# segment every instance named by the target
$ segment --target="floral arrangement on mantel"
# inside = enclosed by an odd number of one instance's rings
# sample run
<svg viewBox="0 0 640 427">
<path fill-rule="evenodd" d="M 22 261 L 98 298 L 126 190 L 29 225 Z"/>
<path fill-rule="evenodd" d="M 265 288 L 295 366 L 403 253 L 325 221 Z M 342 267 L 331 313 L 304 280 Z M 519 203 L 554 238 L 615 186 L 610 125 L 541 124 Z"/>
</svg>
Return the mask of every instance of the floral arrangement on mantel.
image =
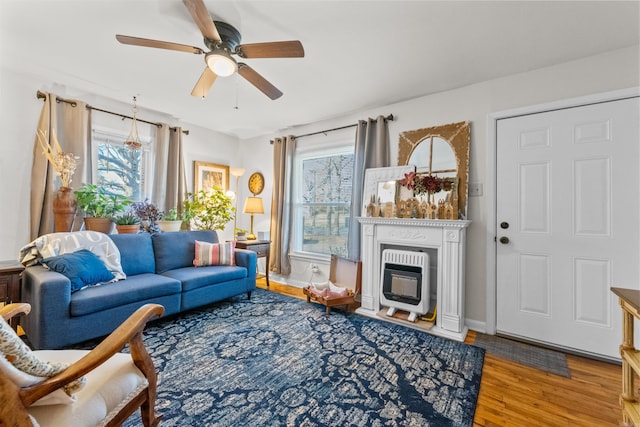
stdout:
<svg viewBox="0 0 640 427">
<path fill-rule="evenodd" d="M 445 183 L 444 180 L 434 175 L 419 175 L 414 172 L 411 172 L 404 175 L 405 177 L 400 182 L 400 184 L 409 190 L 413 190 L 414 195 L 432 194 L 440 192 L 443 188 Z"/>
<path fill-rule="evenodd" d="M 47 158 L 54 170 L 56 175 L 60 177 L 62 187 L 70 187 L 73 175 L 77 166 L 75 161 L 80 158 L 71 153 L 67 153 L 63 152 L 54 129 L 52 133 L 53 146 L 48 141 L 46 131 L 38 130 L 37 138 L 39 143 L 43 150 L 43 153 Z"/>
</svg>

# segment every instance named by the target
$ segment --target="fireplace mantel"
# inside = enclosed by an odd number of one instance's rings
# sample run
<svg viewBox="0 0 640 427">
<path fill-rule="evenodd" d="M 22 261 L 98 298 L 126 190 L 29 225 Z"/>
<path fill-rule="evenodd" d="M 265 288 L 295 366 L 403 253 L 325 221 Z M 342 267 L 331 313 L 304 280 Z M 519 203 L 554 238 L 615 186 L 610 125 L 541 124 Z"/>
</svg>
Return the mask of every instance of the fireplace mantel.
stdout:
<svg viewBox="0 0 640 427">
<path fill-rule="evenodd" d="M 430 287 L 437 286 L 437 310 L 436 325 L 428 332 L 462 341 L 466 338 L 467 331 L 464 315 L 466 228 L 471 224 L 470 220 L 443 220 L 367 217 L 358 217 L 361 227 L 361 252 L 363 276 L 362 281 L 361 307 L 356 311 L 361 314 L 377 318 L 380 310 L 381 262 L 382 251 L 385 245 L 398 246 L 416 249 L 431 248 L 437 250 L 437 283 L 431 283 Z"/>
</svg>

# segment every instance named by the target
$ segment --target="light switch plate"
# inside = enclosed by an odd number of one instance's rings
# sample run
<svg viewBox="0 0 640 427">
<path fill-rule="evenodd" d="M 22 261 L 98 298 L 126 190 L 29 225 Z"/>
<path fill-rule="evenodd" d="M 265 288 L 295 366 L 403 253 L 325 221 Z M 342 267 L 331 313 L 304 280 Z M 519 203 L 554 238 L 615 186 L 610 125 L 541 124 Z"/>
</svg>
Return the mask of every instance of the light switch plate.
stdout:
<svg viewBox="0 0 640 427">
<path fill-rule="evenodd" d="M 483 184 L 481 183 L 469 183 L 468 189 L 468 193 L 469 197 L 478 197 L 483 195 Z"/>
</svg>

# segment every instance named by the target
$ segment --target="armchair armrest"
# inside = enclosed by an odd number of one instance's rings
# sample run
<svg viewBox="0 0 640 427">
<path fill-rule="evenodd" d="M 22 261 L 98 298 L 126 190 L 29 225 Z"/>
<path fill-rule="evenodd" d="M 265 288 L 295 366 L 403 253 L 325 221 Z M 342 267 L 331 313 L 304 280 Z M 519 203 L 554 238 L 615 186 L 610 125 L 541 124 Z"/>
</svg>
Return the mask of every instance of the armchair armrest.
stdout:
<svg viewBox="0 0 640 427">
<path fill-rule="evenodd" d="M 121 325 L 96 347 L 85 356 L 58 374 L 42 382 L 20 390 L 20 397 L 24 405 L 28 406 L 55 390 L 62 387 L 83 376 L 103 363 L 129 343 L 132 357 L 135 364 L 143 373 L 149 382 L 149 388 L 155 392 L 156 382 L 156 372 L 150 357 L 142 341 L 142 332 L 148 321 L 161 316 L 164 312 L 164 307 L 158 304 L 146 304 L 138 309 Z"/>
<path fill-rule="evenodd" d="M 3 320 L 9 321 L 13 317 L 20 314 L 29 314 L 31 308 L 30 304 L 26 303 L 12 303 L 0 308 L 0 315 L 5 319 Z"/>
</svg>

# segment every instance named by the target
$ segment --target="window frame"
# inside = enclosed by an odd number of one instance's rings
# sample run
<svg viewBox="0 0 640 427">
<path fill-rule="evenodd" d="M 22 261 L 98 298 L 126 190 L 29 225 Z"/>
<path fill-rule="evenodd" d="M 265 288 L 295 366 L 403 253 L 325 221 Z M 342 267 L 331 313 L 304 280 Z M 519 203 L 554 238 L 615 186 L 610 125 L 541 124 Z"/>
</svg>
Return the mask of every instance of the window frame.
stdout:
<svg viewBox="0 0 640 427">
<path fill-rule="evenodd" d="M 124 142 L 129 134 L 117 129 L 111 128 L 106 126 L 94 125 L 91 130 L 91 177 L 92 183 L 99 184 L 98 167 L 99 145 L 104 144 L 109 144 L 119 146 L 124 146 Z M 155 156 L 155 137 L 148 135 L 140 135 L 139 138 L 142 145 L 142 155 L 140 167 L 140 200 L 145 200 L 152 193 L 153 171 L 152 167 Z"/>
<path fill-rule="evenodd" d="M 304 237 L 303 226 L 303 213 L 304 207 L 309 205 L 302 199 L 304 178 L 303 175 L 303 162 L 306 160 L 323 157 L 337 156 L 347 154 L 353 155 L 355 161 L 355 140 L 340 139 L 336 141 L 302 145 L 297 141 L 296 150 L 294 154 L 292 177 L 292 212 L 290 250 L 290 254 L 296 258 L 330 260 L 331 254 L 302 250 Z M 319 203 L 318 205 L 334 206 L 337 203 Z M 340 203 L 350 207 L 351 201 Z"/>
</svg>

